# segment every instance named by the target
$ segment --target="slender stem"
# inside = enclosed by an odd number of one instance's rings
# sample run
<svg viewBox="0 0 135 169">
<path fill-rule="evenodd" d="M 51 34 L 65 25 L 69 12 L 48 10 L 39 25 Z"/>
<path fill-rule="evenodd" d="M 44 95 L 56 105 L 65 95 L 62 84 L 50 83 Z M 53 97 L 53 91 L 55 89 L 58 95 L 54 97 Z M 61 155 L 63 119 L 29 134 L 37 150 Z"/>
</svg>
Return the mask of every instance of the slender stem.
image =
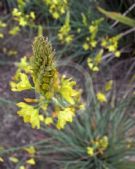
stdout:
<svg viewBox="0 0 135 169">
<path fill-rule="evenodd" d="M 132 28 L 120 34 L 121 37 L 123 37 L 135 31 L 135 27 Z"/>
</svg>

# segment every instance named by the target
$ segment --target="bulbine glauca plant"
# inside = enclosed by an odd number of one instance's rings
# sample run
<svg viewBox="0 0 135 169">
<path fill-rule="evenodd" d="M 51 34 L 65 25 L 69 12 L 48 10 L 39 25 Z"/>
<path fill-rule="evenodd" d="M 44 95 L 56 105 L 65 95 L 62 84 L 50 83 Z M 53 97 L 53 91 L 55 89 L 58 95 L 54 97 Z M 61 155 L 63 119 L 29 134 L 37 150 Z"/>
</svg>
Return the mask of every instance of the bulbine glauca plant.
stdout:
<svg viewBox="0 0 135 169">
<path fill-rule="evenodd" d="M 17 112 L 19 116 L 23 117 L 24 122 L 31 124 L 33 128 L 40 128 L 40 123 L 44 123 L 48 125 L 56 126 L 56 128 L 61 129 L 69 122 L 72 122 L 73 119 L 77 110 L 83 108 L 83 103 L 81 103 L 81 92 L 75 89 L 76 83 L 72 78 L 69 78 L 64 75 L 60 75 L 57 69 L 55 61 L 55 53 L 53 49 L 51 44 L 42 36 L 35 38 L 33 45 L 33 55 L 28 63 L 26 57 L 22 58 L 20 63 L 17 64 L 18 69 L 10 84 L 12 89 L 10 90 L 20 92 L 24 90 L 35 90 L 37 98 L 24 98 L 24 102 L 17 103 L 17 106 L 21 109 Z"/>
<path fill-rule="evenodd" d="M 33 128 L 37 128 L 42 130 L 48 135 L 49 139 L 36 146 L 37 154 L 44 158 L 49 157 L 51 163 L 55 163 L 61 169 L 134 169 L 135 163 L 129 158 L 135 154 L 135 146 L 132 129 L 135 125 L 134 119 L 127 115 L 126 111 L 131 102 L 126 100 L 120 102 L 115 108 L 105 105 L 106 106 L 100 105 L 99 100 L 103 102 L 107 102 L 106 97 L 105 99 L 101 92 L 96 99 L 94 92 L 90 94 L 91 101 L 90 105 L 85 105 L 85 101 L 81 97 L 81 91 L 75 87 L 76 85 L 76 81 L 66 76 L 59 73 L 55 59 L 55 54 L 51 44 L 42 36 L 35 38 L 33 45 L 33 55 L 28 63 L 26 57 L 22 58 L 20 63 L 16 64 L 18 68 L 14 77 L 10 84 L 12 91 L 34 90 L 36 93 L 36 98 L 24 98 L 24 101 L 17 103 L 19 109 L 17 113 L 21 116 L 26 123 L 30 123 Z M 91 85 L 89 90 L 93 91 L 93 87 Z"/>
</svg>

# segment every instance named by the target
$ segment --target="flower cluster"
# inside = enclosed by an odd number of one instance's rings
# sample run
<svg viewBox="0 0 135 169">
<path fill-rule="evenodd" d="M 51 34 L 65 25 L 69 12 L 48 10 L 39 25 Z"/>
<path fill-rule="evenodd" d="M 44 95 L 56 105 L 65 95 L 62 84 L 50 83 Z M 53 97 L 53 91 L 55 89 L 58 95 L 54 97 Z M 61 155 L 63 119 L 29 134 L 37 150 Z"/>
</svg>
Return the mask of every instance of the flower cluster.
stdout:
<svg viewBox="0 0 135 169">
<path fill-rule="evenodd" d="M 116 36 L 115 36 L 111 38 L 107 37 L 102 40 L 101 45 L 102 47 L 106 49 L 110 52 L 115 53 L 113 54 L 117 57 L 120 57 L 121 54 L 119 50 L 118 49 L 118 43 L 121 37 L 122 36 L 118 35 Z"/>
<path fill-rule="evenodd" d="M 90 70 L 94 72 L 98 72 L 100 69 L 99 68 L 99 64 L 100 64 L 102 60 L 103 52 L 104 52 L 102 48 L 101 50 L 98 51 L 96 55 L 97 56 L 92 57 L 91 55 L 87 60 L 87 63 Z"/>
<path fill-rule="evenodd" d="M 98 91 L 96 95 L 97 99 L 100 103 L 104 103 L 108 101 L 107 100 L 106 94 L 112 89 L 113 85 L 113 80 L 108 80 L 110 81 L 107 81 L 104 87 L 104 90 L 106 93 L 99 91 Z"/>
<path fill-rule="evenodd" d="M 18 25 L 13 26 L 12 29 L 9 30 L 9 34 L 11 35 L 15 35 L 19 32 L 21 27 L 30 26 L 34 25 L 35 15 L 36 14 L 32 11 L 31 10 L 29 14 L 25 14 L 20 8 L 14 8 L 12 11 L 12 15 L 15 22 L 16 20 L 17 24 Z"/>
<path fill-rule="evenodd" d="M 91 141 L 90 144 L 91 145 L 87 147 L 87 154 L 91 157 L 95 156 L 96 155 L 100 155 L 98 154 L 102 155 L 106 149 L 107 149 L 109 145 L 109 141 L 107 136 L 104 136 L 100 138 L 96 138 L 96 139 Z"/>
<path fill-rule="evenodd" d="M 65 14 L 68 8 L 68 0 L 44 0 L 44 1 L 49 7 L 49 11 L 54 19 L 56 19 L 60 18 L 61 15 Z"/>
<path fill-rule="evenodd" d="M 40 36 L 35 38 L 33 45 L 33 55 L 29 63 L 24 56 L 21 60 L 21 62 L 16 64 L 18 68 L 16 73 L 13 79 L 10 83 L 11 89 L 12 91 L 16 91 L 18 92 L 30 89 L 35 90 L 39 95 L 37 99 L 33 98 L 24 98 L 24 102 L 17 103 L 17 106 L 21 109 L 16 113 L 22 117 L 25 123 L 30 123 L 32 126 L 32 128 L 40 128 L 41 122 L 49 126 L 52 125 L 59 129 L 63 129 L 67 123 L 71 123 L 72 122 L 76 112 L 76 110 L 80 110 L 82 106 L 81 99 L 81 94 L 80 90 L 75 90 L 76 82 L 71 78 L 69 78 L 64 75 L 60 75 L 56 68 L 56 65 L 54 59 L 54 52 L 50 43 L 42 36 Z M 31 82 L 32 80 L 33 78 L 33 82 Z M 51 112 L 50 110 L 51 107 Z"/>
<path fill-rule="evenodd" d="M 18 8 L 14 8 L 12 12 L 12 17 L 13 15 L 15 22 L 16 20 L 19 24 L 19 26 L 23 27 L 29 25 L 30 23 L 31 22 L 35 20 L 35 14 L 32 10 L 29 14 L 24 14 L 23 12 L 19 11 L 19 9 Z"/>
<path fill-rule="evenodd" d="M 70 15 L 68 11 L 66 16 L 64 25 L 61 27 L 60 28 L 58 34 L 58 39 L 63 43 L 70 44 L 73 40 L 73 35 L 69 32 L 71 31 L 70 20 Z"/>
<path fill-rule="evenodd" d="M 97 39 L 96 41 L 97 34 L 99 30 L 99 27 L 103 20 L 103 18 L 99 18 L 101 19 L 98 19 L 94 21 L 92 21 L 91 25 L 88 27 L 90 35 L 91 36 L 86 37 L 86 40 L 83 45 L 83 49 L 86 50 L 92 49 L 96 47 L 97 45 Z"/>
<path fill-rule="evenodd" d="M 37 151 L 34 146 L 25 146 L 27 147 L 20 148 L 21 152 L 24 152 L 22 153 L 26 155 L 25 161 L 24 159 L 23 163 L 21 163 L 21 159 L 22 160 L 19 156 L 18 158 L 18 154 L 14 153 L 15 154 L 9 155 L 6 159 L 1 157 L 0 158 L 0 163 L 3 163 L 7 161 L 8 160 L 14 167 L 15 168 L 17 167 L 19 169 L 26 169 L 31 166 L 31 167 L 35 165 L 36 165 L 36 161 L 35 156 L 37 152 Z M 4 148 L 3 149 L 4 151 Z"/>
<path fill-rule="evenodd" d="M 54 95 L 54 91 L 56 91 L 58 87 L 58 73 L 55 67 L 54 60 L 54 56 L 55 54 L 50 43 L 49 43 L 47 39 L 43 39 L 45 38 L 41 36 L 36 38 L 33 44 L 33 55 L 31 59 L 31 63 L 33 74 L 32 73 L 34 83 L 35 85 L 35 90 L 43 95 L 47 98 L 49 99 L 50 98 Z"/>
</svg>

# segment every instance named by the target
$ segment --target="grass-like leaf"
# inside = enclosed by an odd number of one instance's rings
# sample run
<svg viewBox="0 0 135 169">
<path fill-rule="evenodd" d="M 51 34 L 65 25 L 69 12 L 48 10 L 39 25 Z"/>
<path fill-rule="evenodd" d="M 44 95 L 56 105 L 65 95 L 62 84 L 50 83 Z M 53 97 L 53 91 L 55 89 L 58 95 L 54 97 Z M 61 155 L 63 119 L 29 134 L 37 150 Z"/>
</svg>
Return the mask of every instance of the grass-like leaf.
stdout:
<svg viewBox="0 0 135 169">
<path fill-rule="evenodd" d="M 107 17 L 108 17 L 114 20 L 119 21 L 119 22 L 129 26 L 131 27 L 135 27 L 135 20 L 130 18 L 126 16 L 123 16 L 122 14 L 115 12 L 111 12 L 107 11 L 100 7 L 97 7 L 99 11 Z"/>
</svg>

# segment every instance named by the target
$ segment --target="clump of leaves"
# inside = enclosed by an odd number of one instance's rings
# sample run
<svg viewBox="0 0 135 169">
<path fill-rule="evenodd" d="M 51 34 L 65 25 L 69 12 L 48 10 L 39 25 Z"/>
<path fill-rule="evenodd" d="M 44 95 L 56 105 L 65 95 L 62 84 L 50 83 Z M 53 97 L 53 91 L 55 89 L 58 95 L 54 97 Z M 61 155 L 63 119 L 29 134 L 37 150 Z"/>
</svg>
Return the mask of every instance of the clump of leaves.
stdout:
<svg viewBox="0 0 135 169">
<path fill-rule="evenodd" d="M 48 158 L 50 155 L 50 161 L 56 163 L 60 168 L 69 169 L 111 169 L 134 169 L 135 163 L 129 159 L 135 155 L 135 144 L 133 138 L 134 134 L 131 129 L 135 126 L 135 121 L 127 115 L 128 105 L 129 101 L 125 100 L 120 103 L 114 108 L 106 107 L 101 109 L 96 104 L 92 104 L 80 115 L 75 117 L 74 122 L 67 126 L 63 130 L 59 131 L 52 129 L 42 129 L 49 134 L 52 139 L 47 143 L 41 145 L 38 149 L 39 154 L 44 156 L 45 154 Z"/>
</svg>

